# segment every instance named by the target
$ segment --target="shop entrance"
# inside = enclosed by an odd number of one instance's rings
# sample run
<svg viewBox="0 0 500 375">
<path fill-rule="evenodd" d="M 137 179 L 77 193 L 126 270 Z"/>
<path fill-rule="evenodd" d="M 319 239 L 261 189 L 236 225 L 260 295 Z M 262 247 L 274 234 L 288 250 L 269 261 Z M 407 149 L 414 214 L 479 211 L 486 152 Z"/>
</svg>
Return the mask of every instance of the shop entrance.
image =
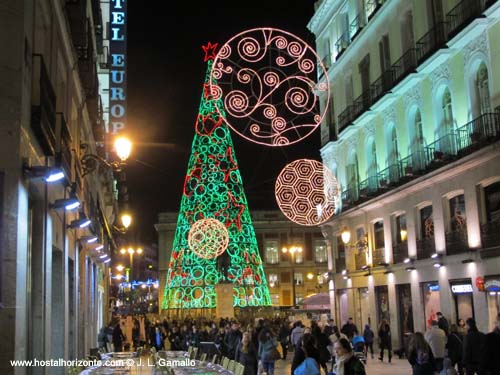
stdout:
<svg viewBox="0 0 500 375">
<path fill-rule="evenodd" d="M 363 331 L 366 324 L 371 324 L 370 308 L 369 303 L 369 293 L 368 288 L 358 288 L 359 300 L 359 306 L 358 310 L 357 323 L 359 327 L 361 332 Z"/>
<path fill-rule="evenodd" d="M 457 324 L 459 319 L 463 319 L 474 318 L 473 290 L 472 284 L 470 279 L 465 279 L 463 280 L 456 280 L 450 281 L 450 285 L 455 305 L 455 315 Z"/>
<path fill-rule="evenodd" d="M 495 328 L 495 324 L 498 314 L 500 314 L 500 275 L 495 276 L 485 276 L 484 288 L 487 293 L 487 298 L 489 321 L 489 329 L 490 331 Z"/>
<path fill-rule="evenodd" d="M 414 330 L 413 315 L 413 310 L 411 292 L 411 284 L 402 284 L 396 285 L 397 301 L 398 307 L 399 329 L 399 334 L 400 342 L 405 349 L 408 349 L 409 337 L 413 334 Z"/>
<path fill-rule="evenodd" d="M 422 283 L 422 291 L 424 307 L 424 316 L 426 329 L 430 327 L 433 320 L 437 320 L 437 312 L 441 311 L 440 302 L 440 289 L 439 285 L 437 281 L 429 282 Z"/>
</svg>

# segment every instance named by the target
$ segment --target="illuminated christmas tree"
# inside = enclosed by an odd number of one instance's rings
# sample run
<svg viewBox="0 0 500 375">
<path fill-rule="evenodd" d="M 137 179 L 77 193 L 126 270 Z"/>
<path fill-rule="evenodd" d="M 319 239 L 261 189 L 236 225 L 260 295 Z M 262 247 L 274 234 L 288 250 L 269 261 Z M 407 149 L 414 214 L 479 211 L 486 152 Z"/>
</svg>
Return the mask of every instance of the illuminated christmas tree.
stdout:
<svg viewBox="0 0 500 375">
<path fill-rule="evenodd" d="M 230 133 L 217 110 L 209 85 L 210 73 L 214 58 L 216 46 L 209 43 L 204 49 L 205 53 L 205 60 L 208 64 L 199 111 L 195 124 L 195 134 L 185 180 L 171 257 L 168 269 L 162 309 L 195 309 L 216 307 L 216 285 L 222 282 L 233 283 L 233 307 L 268 306 L 272 304 L 247 203 Z M 190 233 L 193 224 L 205 219 L 216 219 L 225 226 L 229 240 L 226 250 L 219 255 L 221 248 L 205 248 L 201 257 L 191 249 L 187 241 L 197 234 Z M 201 235 L 216 238 L 222 233 L 213 234 L 208 232 Z M 198 228 L 214 228 L 209 225 L 202 225 Z M 211 244 L 218 244 L 212 239 Z"/>
</svg>

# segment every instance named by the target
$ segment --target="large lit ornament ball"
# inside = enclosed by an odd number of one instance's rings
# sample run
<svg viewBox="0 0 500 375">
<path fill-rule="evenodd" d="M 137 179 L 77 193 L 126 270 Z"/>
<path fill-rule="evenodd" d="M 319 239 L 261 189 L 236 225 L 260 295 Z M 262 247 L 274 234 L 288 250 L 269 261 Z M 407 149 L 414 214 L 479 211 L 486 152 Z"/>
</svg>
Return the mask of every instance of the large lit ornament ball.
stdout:
<svg viewBox="0 0 500 375">
<path fill-rule="evenodd" d="M 338 197 L 338 187 L 336 179 L 328 168 L 318 161 L 306 159 L 299 159 L 285 166 L 278 177 L 275 186 L 275 191 L 276 199 L 280 209 L 287 218 L 296 223 L 301 225 L 310 226 L 321 224 L 333 216 L 337 205 Z"/>
<path fill-rule="evenodd" d="M 210 259 L 220 256 L 226 249 L 229 242 L 229 235 L 227 230 L 223 223 L 215 219 L 209 218 L 207 219 L 202 219 L 195 222 L 191 227 L 188 236 L 188 243 L 189 247 L 199 258 Z"/>
<path fill-rule="evenodd" d="M 319 126 L 328 108 L 330 89 L 325 67 L 314 50 L 300 38 L 288 32 L 271 28 L 258 28 L 243 32 L 233 37 L 221 47 L 213 63 L 210 79 L 211 92 L 215 99 L 221 99 L 218 110 L 229 127 L 243 137 L 253 142 L 269 146 L 281 146 L 296 143 L 308 136 Z M 318 95 L 325 99 L 326 107 L 320 108 Z M 322 77 L 320 82 L 316 83 L 318 77 Z"/>
</svg>

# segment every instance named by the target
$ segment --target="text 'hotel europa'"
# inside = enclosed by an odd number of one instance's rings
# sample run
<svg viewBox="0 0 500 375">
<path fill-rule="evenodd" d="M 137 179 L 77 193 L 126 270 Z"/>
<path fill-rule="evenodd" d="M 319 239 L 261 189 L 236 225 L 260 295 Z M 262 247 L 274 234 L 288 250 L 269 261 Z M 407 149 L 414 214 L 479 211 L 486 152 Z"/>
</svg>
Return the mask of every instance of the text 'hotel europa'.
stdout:
<svg viewBox="0 0 500 375">
<path fill-rule="evenodd" d="M 110 29 L 110 54 L 111 58 L 110 81 L 110 131 L 114 134 L 123 130 L 126 122 L 126 76 L 127 58 L 126 54 L 127 48 L 127 36 L 126 27 L 127 5 L 125 0 L 111 0 L 110 5 L 111 20 Z"/>
</svg>

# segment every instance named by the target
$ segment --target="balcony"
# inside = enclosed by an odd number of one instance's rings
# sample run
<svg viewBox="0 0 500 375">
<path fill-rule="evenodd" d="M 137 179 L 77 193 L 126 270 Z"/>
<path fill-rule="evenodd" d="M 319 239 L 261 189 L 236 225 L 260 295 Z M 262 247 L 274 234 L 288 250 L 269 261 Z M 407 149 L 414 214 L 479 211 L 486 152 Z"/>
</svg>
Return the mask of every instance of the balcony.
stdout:
<svg viewBox="0 0 500 375">
<path fill-rule="evenodd" d="M 88 25 L 87 20 L 87 0 L 73 0 L 69 1 L 67 0 L 64 8 L 66 12 L 68 22 L 73 44 L 76 50 L 79 57 L 88 46 L 87 29 Z"/>
<path fill-rule="evenodd" d="M 368 265 L 366 259 L 366 252 L 364 251 L 359 251 L 359 253 L 357 254 L 355 254 L 355 268 L 356 270 L 360 270 L 364 267 Z"/>
<path fill-rule="evenodd" d="M 500 221 L 490 221 L 481 225 L 481 234 L 482 248 L 485 249 L 497 248 L 500 247 Z"/>
<path fill-rule="evenodd" d="M 465 227 L 461 230 L 447 232 L 445 236 L 446 240 L 446 251 L 447 255 L 452 255 L 464 253 L 469 251 L 467 231 Z"/>
<path fill-rule="evenodd" d="M 57 165 L 62 168 L 64 172 L 66 177 L 71 181 L 73 181 L 72 174 L 72 138 L 67 124 L 63 113 L 57 113 L 57 127 L 60 132 L 60 141 L 56 157 Z"/>
<path fill-rule="evenodd" d="M 361 12 L 354 18 L 350 24 L 349 33 L 351 41 L 352 41 L 366 24 L 365 17 L 365 13 Z"/>
<path fill-rule="evenodd" d="M 430 259 L 431 257 L 435 252 L 435 242 L 434 237 L 429 237 L 431 238 L 427 238 L 421 239 L 416 241 L 417 253 L 417 258 L 418 260 L 425 259 Z"/>
<path fill-rule="evenodd" d="M 98 92 L 98 83 L 97 68 L 96 53 L 93 46 L 92 39 L 91 31 L 89 26 L 88 31 L 87 39 L 88 41 L 85 47 L 81 47 L 78 54 L 79 58 L 78 63 L 80 79 L 86 95 L 88 97 L 93 97 L 97 96 Z"/>
<path fill-rule="evenodd" d="M 446 133 L 434 142 L 424 146 L 415 147 L 414 152 L 402 159 L 394 160 L 390 166 L 361 182 L 355 187 L 351 187 L 342 192 L 342 211 L 406 183 L 418 177 L 466 156 L 499 140 L 500 140 L 500 112 L 484 114 L 453 131 Z"/>
<path fill-rule="evenodd" d="M 339 134 L 350 125 L 366 111 L 394 88 L 399 83 L 412 73 L 439 49 L 447 48 L 446 43 L 475 19 L 481 17 L 481 13 L 487 8 L 492 5 L 494 1 L 463 0 L 446 15 L 446 22 L 442 22 L 438 23 L 418 40 L 413 47 L 404 52 L 400 58 L 381 74 L 381 76 L 371 83 L 367 98 L 367 93 L 363 93 L 354 103 L 349 105 L 339 114 L 338 123 L 338 130 Z M 354 104 L 363 96 L 362 106 Z M 358 16 L 351 24 L 351 30 L 356 20 L 359 24 Z M 350 41 L 341 51 L 342 52 L 352 41 L 352 37 Z M 345 38 L 343 37 L 336 43 L 340 43 Z"/>
<path fill-rule="evenodd" d="M 347 32 L 343 34 L 342 34 L 340 38 L 335 42 L 335 49 L 336 55 L 335 60 L 336 62 L 345 50 L 346 50 L 350 43 L 350 39 L 348 34 Z"/>
<path fill-rule="evenodd" d="M 346 267 L 345 252 L 342 257 L 340 254 L 338 258 L 336 258 L 335 265 L 335 271 L 336 273 L 340 273 L 347 268 Z"/>
<path fill-rule="evenodd" d="M 52 156 L 55 154 L 56 140 L 55 134 L 56 126 L 56 115 L 55 111 L 56 103 L 56 98 L 54 90 L 47 71 L 43 56 L 34 54 L 33 65 L 32 99 L 31 114 L 31 128 L 43 151 L 46 156 Z"/>
<path fill-rule="evenodd" d="M 386 263 L 385 256 L 385 249 L 384 247 L 380 247 L 375 249 L 372 251 L 372 265 L 375 267 L 380 266 Z"/>
<path fill-rule="evenodd" d="M 408 245 L 407 241 L 406 241 L 393 245 L 393 262 L 394 264 L 403 263 L 405 259 L 409 258 L 408 251 Z"/>
</svg>

